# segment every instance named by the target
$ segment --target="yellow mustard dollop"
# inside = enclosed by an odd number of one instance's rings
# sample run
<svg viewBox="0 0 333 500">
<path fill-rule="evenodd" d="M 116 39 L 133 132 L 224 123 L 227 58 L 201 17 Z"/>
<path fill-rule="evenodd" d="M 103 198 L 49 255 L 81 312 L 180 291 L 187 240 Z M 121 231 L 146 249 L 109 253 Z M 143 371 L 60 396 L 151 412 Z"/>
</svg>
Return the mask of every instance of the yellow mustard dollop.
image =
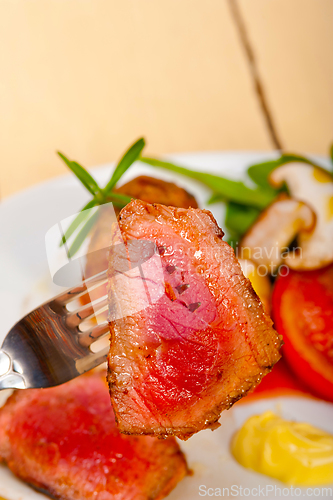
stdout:
<svg viewBox="0 0 333 500">
<path fill-rule="evenodd" d="M 285 420 L 272 412 L 268 411 L 260 415 L 249 418 L 235 435 L 232 441 L 231 450 L 236 460 L 245 467 L 292 485 L 316 485 L 333 483 L 333 436 L 309 424 L 289 421 Z"/>
</svg>

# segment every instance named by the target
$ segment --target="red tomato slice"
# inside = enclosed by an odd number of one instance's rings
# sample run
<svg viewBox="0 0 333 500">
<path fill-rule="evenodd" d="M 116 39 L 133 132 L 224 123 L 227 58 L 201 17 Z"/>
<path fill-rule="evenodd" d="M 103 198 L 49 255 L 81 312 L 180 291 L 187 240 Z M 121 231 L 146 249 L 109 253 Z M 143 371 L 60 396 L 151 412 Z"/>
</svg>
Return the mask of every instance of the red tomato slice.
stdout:
<svg viewBox="0 0 333 500">
<path fill-rule="evenodd" d="M 294 271 L 290 269 L 289 274 L 285 276 L 279 276 L 274 285 L 272 311 L 276 329 L 283 337 L 285 344 L 282 352 L 294 373 L 309 386 L 313 393 L 327 400 L 333 401 L 333 265 L 313 271 Z"/>
</svg>

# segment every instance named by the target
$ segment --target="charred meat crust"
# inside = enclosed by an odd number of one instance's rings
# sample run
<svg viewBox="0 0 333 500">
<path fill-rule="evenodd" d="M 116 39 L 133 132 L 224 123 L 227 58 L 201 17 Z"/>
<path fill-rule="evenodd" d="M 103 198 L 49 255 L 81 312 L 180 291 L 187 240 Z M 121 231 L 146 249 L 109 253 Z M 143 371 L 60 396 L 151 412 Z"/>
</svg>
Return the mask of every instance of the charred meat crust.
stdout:
<svg viewBox="0 0 333 500">
<path fill-rule="evenodd" d="M 281 342 L 250 283 L 244 276 L 232 249 L 222 239 L 223 233 L 210 212 L 205 210 L 176 208 L 133 201 L 122 210 L 119 224 L 123 240 L 145 239 L 154 241 L 158 248 L 163 248 L 161 259 L 166 287 L 164 296 L 146 309 L 133 315 L 110 323 L 111 341 L 108 376 L 111 399 L 120 431 L 127 434 L 148 434 L 163 437 L 172 434 L 184 440 L 201 429 L 218 427 L 219 414 L 253 389 L 278 360 Z M 120 293 L 113 286 L 114 269 L 110 258 L 109 271 L 109 298 L 111 302 Z"/>
<path fill-rule="evenodd" d="M 18 391 L 14 393 L 0 411 L 0 460 L 7 464 L 13 473 L 37 489 L 62 500 L 83 500 L 87 499 L 120 500 L 162 500 L 188 472 L 185 459 L 176 441 L 172 438 L 161 442 L 149 437 L 122 436 L 117 429 L 110 403 L 104 372 L 100 372 L 83 376 L 59 387 L 49 389 Z"/>
</svg>

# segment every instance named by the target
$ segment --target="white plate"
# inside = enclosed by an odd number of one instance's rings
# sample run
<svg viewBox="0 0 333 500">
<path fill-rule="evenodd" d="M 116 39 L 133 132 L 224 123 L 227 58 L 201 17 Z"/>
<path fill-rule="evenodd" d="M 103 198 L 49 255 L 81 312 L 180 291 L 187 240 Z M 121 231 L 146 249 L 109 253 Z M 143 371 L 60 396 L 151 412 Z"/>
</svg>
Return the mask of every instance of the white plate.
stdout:
<svg viewBox="0 0 333 500">
<path fill-rule="evenodd" d="M 44 238 L 47 230 L 59 221 L 79 211 L 89 199 L 89 195 L 72 174 L 37 185 L 6 200 L 0 205 L 1 242 L 0 247 L 0 301 L 1 307 L 0 344 L 11 326 L 27 312 L 63 289 L 52 283 L 47 263 Z M 211 493 L 217 488 L 229 488 L 229 496 L 240 496 L 240 487 L 255 488 L 259 486 L 273 485 L 283 489 L 284 485 L 266 477 L 244 469 L 235 462 L 229 452 L 229 442 L 233 433 L 249 415 L 262 412 L 267 409 L 277 410 L 288 419 L 305 420 L 333 433 L 333 405 L 304 398 L 285 397 L 276 399 L 266 399 L 247 404 L 238 404 L 222 415 L 220 428 L 214 432 L 203 431 L 181 445 L 187 456 L 189 464 L 195 475 L 184 480 L 169 496 L 170 500 L 192 500 L 203 497 L 204 491 Z M 253 163 L 275 157 L 276 153 L 239 153 L 206 152 L 174 155 L 168 158 L 182 165 L 234 178 L 241 178 L 247 167 Z M 152 175 L 167 180 L 173 180 L 196 196 L 202 208 L 209 196 L 209 191 L 196 182 L 184 177 L 174 175 L 163 170 L 157 170 L 139 163 L 134 165 L 124 177 L 126 181 L 140 174 Z M 0 495 L 9 500 L 40 500 L 47 497 L 37 493 L 15 478 L 3 465 L 0 469 Z M 112 170 L 112 165 L 106 165 L 93 170 L 93 174 L 102 185 L 106 183 Z M 223 209 L 219 204 L 210 207 L 219 224 L 223 222 Z M 266 498 L 277 498 L 275 493 L 266 495 Z M 321 158 L 320 163 L 328 166 L 328 162 Z M 207 487 L 199 490 L 200 485 Z M 256 495 L 251 493 L 250 498 Z"/>
</svg>

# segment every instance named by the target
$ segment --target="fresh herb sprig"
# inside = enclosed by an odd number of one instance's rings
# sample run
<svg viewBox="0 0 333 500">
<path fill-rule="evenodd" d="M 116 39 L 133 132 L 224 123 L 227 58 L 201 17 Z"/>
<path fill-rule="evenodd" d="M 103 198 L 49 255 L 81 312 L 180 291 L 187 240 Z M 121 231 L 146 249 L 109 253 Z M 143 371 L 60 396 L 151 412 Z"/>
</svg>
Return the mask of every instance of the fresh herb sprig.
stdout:
<svg viewBox="0 0 333 500">
<path fill-rule="evenodd" d="M 207 203 L 212 204 L 222 202 L 226 204 L 226 215 L 224 223 L 230 234 L 228 242 L 234 246 L 236 241 L 239 241 L 240 236 L 246 232 L 259 215 L 261 211 L 269 205 L 276 197 L 279 191 L 267 183 L 261 181 L 264 177 L 258 165 L 255 167 L 254 177 L 257 175 L 261 182 L 257 182 L 255 178 L 251 178 L 254 182 L 254 187 L 249 187 L 246 183 L 229 179 L 224 177 L 186 168 L 173 163 L 146 157 L 141 157 L 140 160 L 145 163 L 158 168 L 163 168 L 176 173 L 189 177 L 202 183 L 212 190 L 212 194 Z"/>
<path fill-rule="evenodd" d="M 241 181 L 236 181 L 212 174 L 193 170 L 168 162 L 146 157 L 141 157 L 140 160 L 145 163 L 155 167 L 163 168 L 199 181 L 211 189 L 216 197 L 218 197 L 218 201 L 227 200 L 231 200 L 243 205 L 256 207 L 262 209 L 274 199 L 277 191 L 272 188 L 266 188 L 264 189 L 260 187 L 251 188 Z"/>
<path fill-rule="evenodd" d="M 76 162 L 69 159 L 59 152 L 61 158 L 93 197 L 83 208 L 67 229 L 60 243 L 61 246 L 76 234 L 67 254 L 72 257 L 78 250 L 90 231 L 97 217 L 97 212 L 90 209 L 111 201 L 116 207 L 123 208 L 132 199 L 127 196 L 114 191 L 117 183 L 122 176 L 135 161 L 139 160 L 153 167 L 166 169 L 175 173 L 183 175 L 198 181 L 210 188 L 212 192 L 208 204 L 222 202 L 226 204 L 226 212 L 224 224 L 230 234 L 229 243 L 235 246 L 261 213 L 276 197 L 285 187 L 274 189 L 269 182 L 269 176 L 273 169 L 290 162 L 301 162 L 317 166 L 311 159 L 296 154 L 284 153 L 277 159 L 259 163 L 250 166 L 247 171 L 249 180 L 253 182 L 253 188 L 244 182 L 228 179 L 221 176 L 189 169 L 171 162 L 153 158 L 141 156 L 145 143 L 144 139 L 140 137 L 126 152 L 118 163 L 110 179 L 104 188 L 100 187 L 96 181 L 86 169 Z M 333 164 L 333 143 L 330 148 L 330 158 Z"/>
<path fill-rule="evenodd" d="M 96 206 L 111 202 L 116 206 L 121 208 L 131 201 L 131 198 L 127 196 L 113 191 L 122 176 L 128 169 L 139 157 L 145 145 L 145 138 L 141 138 L 129 147 L 118 163 L 110 179 L 104 188 L 101 188 L 93 177 L 85 168 L 75 161 L 69 160 L 63 153 L 57 152 L 60 157 L 70 169 L 92 196 L 92 198 L 83 208 L 67 229 L 60 242 L 60 246 L 64 245 L 74 234 L 75 236 L 67 252 L 69 257 L 73 257 L 79 249 L 95 223 L 97 216 L 97 212 L 92 209 Z"/>
<path fill-rule="evenodd" d="M 253 224 L 258 217 L 262 210 L 266 208 L 277 196 L 282 191 L 286 190 L 285 186 L 279 189 L 274 189 L 269 182 L 269 176 L 273 169 L 281 165 L 292 162 L 301 162 L 313 165 L 316 165 L 313 161 L 303 156 L 289 153 L 283 153 L 280 157 L 274 160 L 259 163 L 250 166 L 247 171 L 249 179 L 254 183 L 254 187 L 249 187 L 246 183 L 225 178 L 221 176 L 189 169 L 175 164 L 174 163 L 153 158 L 141 157 L 141 161 L 154 167 L 161 168 L 189 177 L 202 183 L 212 190 L 212 194 L 207 204 L 222 202 L 226 204 L 226 213 L 224 223 L 230 234 L 229 242 L 233 247 L 242 237 Z M 333 144 L 330 150 L 330 156 L 333 163 Z"/>
</svg>

